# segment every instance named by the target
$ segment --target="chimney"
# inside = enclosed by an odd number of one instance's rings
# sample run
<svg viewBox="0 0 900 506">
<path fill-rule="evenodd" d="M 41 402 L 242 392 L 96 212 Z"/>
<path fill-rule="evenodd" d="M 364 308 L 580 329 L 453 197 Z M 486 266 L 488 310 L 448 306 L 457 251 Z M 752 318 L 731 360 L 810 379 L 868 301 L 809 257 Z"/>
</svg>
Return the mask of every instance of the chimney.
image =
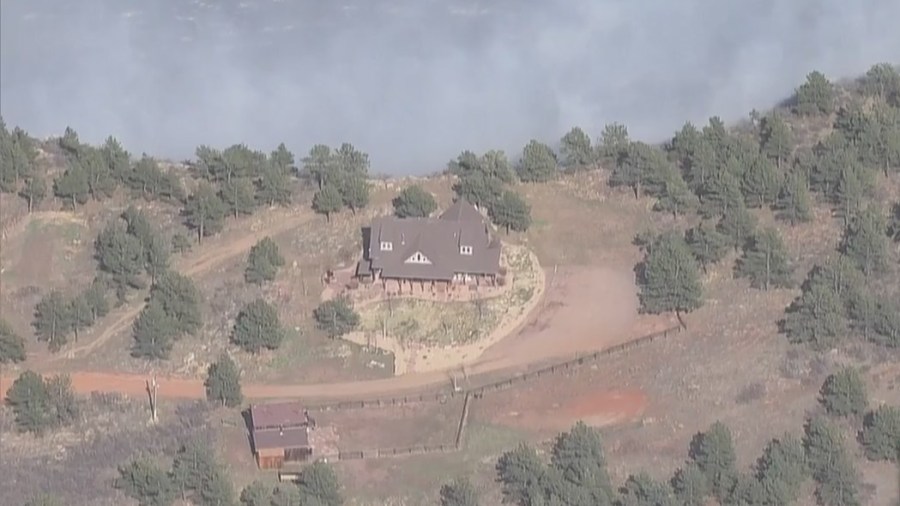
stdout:
<svg viewBox="0 0 900 506">
<path fill-rule="evenodd" d="M 284 434 L 283 429 L 283 425 L 279 425 L 279 436 L 283 436 Z"/>
<path fill-rule="evenodd" d="M 401 232 L 401 245 L 405 244 L 405 233 Z"/>
</svg>

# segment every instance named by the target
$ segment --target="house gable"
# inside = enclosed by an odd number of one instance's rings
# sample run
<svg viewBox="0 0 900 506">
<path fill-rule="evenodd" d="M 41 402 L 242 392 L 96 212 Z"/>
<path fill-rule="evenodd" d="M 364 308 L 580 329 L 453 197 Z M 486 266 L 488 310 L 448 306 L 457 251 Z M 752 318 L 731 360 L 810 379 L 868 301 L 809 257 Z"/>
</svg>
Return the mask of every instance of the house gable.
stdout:
<svg viewBox="0 0 900 506">
<path fill-rule="evenodd" d="M 417 251 L 410 256 L 405 260 L 405 263 L 426 264 L 432 264 L 431 260 L 420 251 Z"/>
</svg>

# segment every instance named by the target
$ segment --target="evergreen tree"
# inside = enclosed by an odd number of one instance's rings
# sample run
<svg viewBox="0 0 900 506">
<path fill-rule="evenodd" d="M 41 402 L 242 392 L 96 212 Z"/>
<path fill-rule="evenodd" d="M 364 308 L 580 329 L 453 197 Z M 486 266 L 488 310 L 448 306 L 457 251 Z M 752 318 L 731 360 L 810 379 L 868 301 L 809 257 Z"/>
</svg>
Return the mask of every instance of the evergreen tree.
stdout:
<svg viewBox="0 0 900 506">
<path fill-rule="evenodd" d="M 820 401 L 826 409 L 829 414 L 839 416 L 862 415 L 868 404 L 868 398 L 864 381 L 856 369 L 846 367 L 827 377 L 820 391 Z"/>
<path fill-rule="evenodd" d="M 753 207 L 762 207 L 775 202 L 782 185 L 780 176 L 775 166 L 770 160 L 758 155 L 753 157 L 746 166 L 741 183 L 741 189 L 744 195 L 746 205 Z"/>
<path fill-rule="evenodd" d="M 718 231 L 730 240 L 731 245 L 736 249 L 740 249 L 747 245 L 748 240 L 754 235 L 757 220 L 741 202 L 730 207 L 722 216 L 717 226 Z"/>
<path fill-rule="evenodd" d="M 730 430 L 720 422 L 715 422 L 706 432 L 697 434 L 691 444 L 691 457 L 705 477 L 712 493 L 721 502 L 726 501 L 737 483 L 738 473 L 736 469 L 736 458 Z"/>
<path fill-rule="evenodd" d="M 704 472 L 693 462 L 689 462 L 686 466 L 678 470 L 673 477 L 672 482 L 672 486 L 676 497 L 680 502 L 686 506 L 702 506 L 706 503 L 706 499 L 709 489 Z"/>
<path fill-rule="evenodd" d="M 900 407 L 886 405 L 882 405 L 866 414 L 863 425 L 863 429 L 860 434 L 860 440 L 868 460 L 886 460 L 897 461 L 900 456 Z"/>
<path fill-rule="evenodd" d="M 71 388 L 71 378 L 67 375 L 57 375 L 45 379 L 45 387 L 48 393 L 51 409 L 51 418 L 53 426 L 58 427 L 71 425 L 80 415 L 80 410 L 78 402 Z"/>
<path fill-rule="evenodd" d="M 449 483 L 443 485 L 440 490 L 440 496 L 441 506 L 479 506 L 480 502 L 477 490 L 468 478 L 460 477 Z"/>
<path fill-rule="evenodd" d="M 226 354 L 222 354 L 217 361 L 213 363 L 208 367 L 207 378 L 204 383 L 207 399 L 211 402 L 221 403 L 222 407 L 236 407 L 240 405 L 243 400 L 240 383 L 240 373 L 234 361 Z"/>
<path fill-rule="evenodd" d="M 276 349 L 280 346 L 284 338 L 285 332 L 280 322 L 277 310 L 263 299 L 258 298 L 245 306 L 238 315 L 232 332 L 231 341 L 250 353 L 258 353 L 263 347 L 271 350 Z"/>
<path fill-rule="evenodd" d="M 269 157 L 270 166 L 287 175 L 288 174 L 297 169 L 294 167 L 295 161 L 294 153 L 287 149 L 284 143 L 280 143 L 274 151 L 273 150 Z"/>
<path fill-rule="evenodd" d="M 225 472 L 221 467 L 217 466 L 207 478 L 203 481 L 199 490 L 199 494 L 200 503 L 204 506 L 233 506 L 235 503 L 235 494 L 231 481 Z"/>
<path fill-rule="evenodd" d="M 769 227 L 757 232 L 744 250 L 743 256 L 739 261 L 736 267 L 737 274 L 750 279 L 751 286 L 767 290 L 771 287 L 782 288 L 788 288 L 792 286 L 793 269 L 790 264 L 789 255 L 776 228 Z"/>
<path fill-rule="evenodd" d="M 282 205 L 288 205 L 291 201 L 290 178 L 289 180 L 288 169 L 281 165 L 284 161 L 278 162 L 272 161 L 263 170 L 262 174 L 256 184 L 256 198 L 258 203 L 273 206 L 277 204 Z M 294 164 L 291 160 L 290 164 Z"/>
<path fill-rule="evenodd" d="M 100 270 L 110 274 L 113 281 L 120 291 L 124 291 L 126 286 L 141 287 L 140 277 L 145 267 L 145 258 L 143 246 L 139 238 L 129 233 L 117 223 L 113 222 L 109 224 L 98 236 L 95 242 L 95 248 Z"/>
<path fill-rule="evenodd" d="M 329 337 L 334 338 L 339 337 L 355 329 L 359 325 L 360 321 L 359 316 L 353 308 L 348 298 L 341 296 L 321 303 L 314 311 L 314 317 L 319 328 L 327 333 Z"/>
<path fill-rule="evenodd" d="M 667 484 L 657 482 L 644 472 L 637 475 L 630 475 L 621 490 L 621 494 L 618 503 L 621 506 L 675 506 L 675 502 L 672 496 L 671 490 Z"/>
<path fill-rule="evenodd" d="M 188 439 L 179 449 L 175 456 L 171 473 L 174 484 L 181 494 L 182 498 L 186 498 L 187 492 L 202 490 L 203 484 L 208 481 L 218 472 L 218 468 L 213 451 L 205 441 L 194 439 Z"/>
<path fill-rule="evenodd" d="M 627 150 L 619 158 L 609 180 L 611 186 L 627 186 L 631 188 L 636 198 L 640 197 L 645 186 L 652 193 L 657 194 L 664 184 L 666 175 L 670 173 L 671 169 L 664 154 L 656 148 L 640 142 L 634 142 L 628 146 Z"/>
<path fill-rule="evenodd" d="M 606 461 L 599 432 L 578 421 L 569 432 L 560 434 L 553 445 L 551 465 L 560 472 L 564 480 L 589 491 L 592 498 L 607 498 L 612 493 L 612 489 L 606 467 Z"/>
<path fill-rule="evenodd" d="M 619 123 L 606 124 L 601 134 L 599 144 L 597 147 L 599 157 L 614 162 L 626 153 L 631 144 L 627 127 Z"/>
<path fill-rule="evenodd" d="M 63 150 L 65 157 L 70 160 L 76 157 L 84 146 L 80 141 L 77 132 L 71 127 L 67 126 L 62 137 L 59 138 L 58 143 L 59 147 Z"/>
<path fill-rule="evenodd" d="M 259 241 L 251 248 L 248 259 L 244 277 L 246 282 L 256 284 L 274 280 L 280 267 L 284 266 L 285 260 L 281 255 L 277 244 L 269 237 L 265 237 Z"/>
<path fill-rule="evenodd" d="M 224 205 L 227 212 L 236 218 L 240 215 L 248 215 L 252 214 L 256 206 L 255 191 L 253 184 L 249 178 L 243 177 L 238 178 L 236 177 L 230 179 L 223 183 L 220 192 L 220 198 Z"/>
<path fill-rule="evenodd" d="M 96 320 L 107 315 L 109 311 L 109 304 L 107 300 L 107 286 L 99 278 L 95 278 L 87 290 L 82 293 L 81 297 L 84 298 L 91 312 L 92 320 Z"/>
<path fill-rule="evenodd" d="M 392 201 L 395 215 L 400 218 L 406 218 L 427 217 L 437 209 L 437 204 L 432 194 L 426 191 L 420 185 L 412 185 L 403 189 Z"/>
<path fill-rule="evenodd" d="M 328 146 L 319 144 L 312 147 L 307 157 L 303 159 L 305 171 L 309 173 L 317 183 L 320 190 L 324 188 L 326 184 L 331 182 L 332 178 L 337 172 L 336 160 Z"/>
<path fill-rule="evenodd" d="M 53 352 L 58 351 L 67 344 L 68 334 L 73 328 L 74 322 L 70 309 L 69 301 L 58 291 L 51 291 L 36 305 L 33 325 L 37 334 L 38 340 L 47 342 L 49 350 Z"/>
<path fill-rule="evenodd" d="M 343 200 L 341 194 L 335 186 L 331 185 L 326 185 L 319 190 L 314 196 L 312 204 L 313 209 L 318 213 L 326 215 L 326 220 L 330 222 L 330 216 L 339 211 L 343 205 Z"/>
<path fill-rule="evenodd" d="M 689 212 L 697 207 L 698 203 L 697 197 L 690 189 L 679 172 L 673 169 L 668 169 L 664 177 L 663 186 L 659 197 L 654 207 L 654 210 L 672 213 L 674 218 L 677 218 L 680 213 L 685 213 Z"/>
<path fill-rule="evenodd" d="M 202 242 L 202 238 L 216 233 L 222 228 L 227 208 L 210 184 L 202 182 L 187 201 L 183 213 L 186 217 L 186 222 L 189 227 L 197 230 L 198 236 L 198 242 Z"/>
<path fill-rule="evenodd" d="M 60 176 L 54 182 L 54 194 L 58 197 L 66 200 L 71 203 L 72 209 L 76 209 L 78 204 L 84 204 L 90 199 L 90 189 L 88 175 L 81 166 L 76 164 L 71 166 Z"/>
<path fill-rule="evenodd" d="M 502 180 L 488 175 L 482 172 L 472 172 L 461 176 L 458 181 L 454 184 L 453 189 L 457 196 L 481 208 L 485 208 L 489 210 L 500 200 L 504 191 Z"/>
<path fill-rule="evenodd" d="M 791 131 L 789 127 L 779 115 L 775 114 L 767 115 L 761 122 L 760 129 L 760 147 L 763 154 L 776 162 L 779 169 L 788 160 L 792 153 L 794 144 Z"/>
<path fill-rule="evenodd" d="M 244 488 L 239 496 L 241 506 L 273 506 L 273 488 L 259 480 L 255 480 Z"/>
<path fill-rule="evenodd" d="M 113 485 L 127 496 L 137 500 L 140 506 L 168 506 L 173 503 L 176 495 L 171 479 L 167 472 L 147 458 L 138 458 L 118 468 L 119 476 Z"/>
<path fill-rule="evenodd" d="M 814 417 L 807 422 L 805 429 L 804 446 L 812 475 L 818 484 L 816 494 L 821 504 L 829 506 L 859 506 L 859 474 L 843 447 L 843 443 L 839 430 L 827 420 L 822 417 Z"/>
<path fill-rule="evenodd" d="M 365 208 L 368 205 L 370 197 L 370 189 L 369 184 L 364 176 L 360 175 L 344 176 L 340 181 L 339 190 L 343 204 L 351 210 L 354 214 L 357 210 Z"/>
<path fill-rule="evenodd" d="M 489 214 L 492 220 L 497 226 L 505 228 L 508 234 L 510 230 L 521 232 L 526 231 L 531 224 L 530 205 L 518 194 L 511 190 L 503 191 L 502 197 L 494 205 L 489 208 Z"/>
<path fill-rule="evenodd" d="M 560 151 L 564 166 L 568 168 L 579 169 L 587 168 L 595 163 L 594 153 L 591 144 L 590 138 L 580 127 L 573 127 L 570 131 L 563 136 L 560 142 Z"/>
<path fill-rule="evenodd" d="M 756 465 L 757 477 L 765 497 L 761 504 L 767 504 L 777 506 L 793 504 L 798 499 L 801 484 L 807 477 L 806 458 L 802 442 L 795 437 L 788 434 L 779 439 L 773 439 L 768 443 Z"/>
<path fill-rule="evenodd" d="M 86 145 L 83 150 L 78 155 L 74 163 L 81 167 L 86 176 L 90 195 L 94 200 L 100 200 L 103 198 L 111 197 L 117 186 L 118 182 L 111 170 L 101 151 L 95 148 Z"/>
<path fill-rule="evenodd" d="M 27 179 L 24 186 L 20 192 L 20 195 L 28 202 L 28 213 L 32 212 L 35 206 L 40 204 L 46 196 L 47 190 L 45 181 L 41 177 L 33 176 Z"/>
<path fill-rule="evenodd" d="M 4 320 L 0 318 L 0 364 L 18 363 L 24 361 L 26 357 L 24 340 L 21 336 L 17 335 L 10 325 Z"/>
<path fill-rule="evenodd" d="M 324 506 L 340 506 L 344 503 L 340 493 L 340 485 L 332 467 L 321 461 L 317 461 L 302 470 L 298 481 L 298 487 L 300 491 L 301 503 L 306 504 L 314 504 Z"/>
<path fill-rule="evenodd" d="M 707 267 L 716 263 L 723 259 L 727 252 L 730 246 L 730 241 L 728 237 L 722 234 L 716 229 L 716 225 L 710 221 L 704 220 L 697 226 L 690 229 L 686 232 L 686 241 L 693 254 L 705 272 Z"/>
<path fill-rule="evenodd" d="M 131 352 L 132 356 L 154 359 L 167 359 L 171 350 L 174 338 L 177 336 L 176 325 L 160 303 L 152 299 L 144 308 L 133 326 L 133 334 L 134 342 Z"/>
<path fill-rule="evenodd" d="M 130 155 L 114 137 L 109 136 L 100 150 L 101 155 L 105 162 L 110 172 L 111 176 L 121 183 L 127 184 L 131 169 Z"/>
<path fill-rule="evenodd" d="M 200 293 L 190 278 L 172 271 L 166 271 L 159 278 L 156 284 L 151 290 L 151 302 L 156 301 L 171 320 L 177 335 L 187 334 L 194 335 L 202 325 L 201 311 L 200 307 L 201 299 Z"/>
<path fill-rule="evenodd" d="M 640 280 L 641 289 L 640 298 L 643 311 L 649 313 L 659 313 L 668 311 L 689 312 L 702 306 L 702 292 L 697 263 L 683 238 L 671 232 L 661 235 L 654 243 L 642 266 Z"/>
<path fill-rule="evenodd" d="M 359 177 L 366 179 L 368 175 L 368 171 L 370 164 L 369 158 L 367 154 L 358 150 L 350 143 L 344 142 L 341 146 L 334 151 L 334 158 L 337 170 L 340 177 Z"/>
<path fill-rule="evenodd" d="M 72 328 L 76 343 L 78 339 L 79 332 L 91 326 L 94 322 L 94 318 L 92 309 L 84 297 L 76 296 L 69 301 L 69 310 L 72 320 Z"/>
<path fill-rule="evenodd" d="M 783 330 L 791 342 L 798 343 L 808 342 L 820 348 L 827 348 L 836 344 L 838 337 L 844 331 L 843 310 L 841 300 L 833 288 L 823 283 L 810 283 L 788 309 L 785 318 L 781 324 Z"/>
<path fill-rule="evenodd" d="M 531 140 L 523 150 L 522 156 L 517 168 L 519 179 L 524 182 L 545 182 L 555 178 L 558 171 L 558 164 L 556 156 L 550 147 L 536 140 Z"/>
<path fill-rule="evenodd" d="M 533 448 L 524 444 L 521 444 L 514 449 L 506 452 L 499 458 L 496 467 L 498 478 L 502 485 L 502 491 L 505 501 L 512 504 L 527 504 L 531 497 L 536 496 L 535 489 L 540 487 L 546 473 L 544 466 Z"/>
<path fill-rule="evenodd" d="M 834 109 L 834 105 L 835 93 L 831 83 L 821 72 L 814 71 L 807 75 L 806 82 L 799 87 L 796 92 L 796 104 L 794 108 L 795 112 L 801 115 L 806 116 L 817 114 L 831 114 Z"/>
<path fill-rule="evenodd" d="M 703 139 L 698 129 L 690 122 L 686 122 L 682 127 L 673 137 L 666 147 L 669 152 L 685 174 L 692 174 L 692 163 L 695 154 L 703 143 Z"/>
<path fill-rule="evenodd" d="M 178 253 L 182 254 L 191 250 L 192 245 L 191 241 L 188 236 L 182 233 L 178 232 L 173 235 L 171 240 L 172 242 L 172 250 Z"/>
<path fill-rule="evenodd" d="M 705 182 L 700 190 L 700 194 L 702 201 L 701 212 L 705 217 L 709 218 L 723 215 L 736 206 L 743 206 L 744 199 L 740 187 L 740 180 L 730 172 L 726 171 L 720 171 L 717 173 L 705 176 Z"/>
<path fill-rule="evenodd" d="M 848 167 L 841 170 L 839 179 L 834 192 L 833 199 L 838 206 L 839 214 L 843 217 L 845 226 L 855 219 L 863 209 L 863 204 L 866 199 L 867 190 L 866 185 L 860 177 L 861 170 Z"/>
<path fill-rule="evenodd" d="M 787 176 L 784 180 L 774 207 L 778 210 L 777 217 L 788 222 L 793 226 L 799 223 L 804 223 L 812 220 L 812 213 L 809 192 L 807 188 L 807 184 L 802 175 L 795 173 Z"/>
<path fill-rule="evenodd" d="M 886 233 L 887 228 L 884 218 L 875 206 L 870 206 L 853 221 L 848 228 L 842 246 L 844 253 L 855 262 L 867 277 L 877 273 L 884 272 L 889 264 L 889 245 Z"/>
<path fill-rule="evenodd" d="M 31 432 L 37 435 L 42 435 L 53 426 L 52 407 L 49 394 L 43 379 L 39 374 L 26 369 L 13 383 L 6 394 L 6 404 L 11 407 L 15 416 L 15 420 L 18 430 L 25 432 Z"/>
</svg>

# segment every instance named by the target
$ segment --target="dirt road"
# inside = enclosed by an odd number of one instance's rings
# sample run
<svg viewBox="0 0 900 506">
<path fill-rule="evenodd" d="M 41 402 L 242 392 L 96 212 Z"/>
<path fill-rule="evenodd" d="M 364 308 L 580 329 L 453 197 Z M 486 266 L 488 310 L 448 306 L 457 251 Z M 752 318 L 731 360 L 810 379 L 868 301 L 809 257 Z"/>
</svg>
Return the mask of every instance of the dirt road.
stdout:
<svg viewBox="0 0 900 506">
<path fill-rule="evenodd" d="M 187 276 L 194 276 L 218 266 L 238 255 L 244 254 L 262 238 L 279 234 L 301 225 L 314 218 L 314 214 L 310 210 L 286 209 L 278 209 L 265 215 L 266 226 L 254 227 L 260 222 L 251 217 L 247 218 L 237 226 L 250 228 L 249 232 L 235 239 L 228 237 L 216 237 L 207 239 L 203 249 L 192 254 L 187 254 L 174 263 L 174 269 Z M 144 306 L 143 300 L 137 300 L 114 311 L 96 326 L 94 331 L 100 331 L 99 335 L 86 344 L 72 348 L 64 354 L 51 358 L 51 363 L 85 354 L 99 347 L 118 333 L 126 329 L 140 313 Z"/>
</svg>

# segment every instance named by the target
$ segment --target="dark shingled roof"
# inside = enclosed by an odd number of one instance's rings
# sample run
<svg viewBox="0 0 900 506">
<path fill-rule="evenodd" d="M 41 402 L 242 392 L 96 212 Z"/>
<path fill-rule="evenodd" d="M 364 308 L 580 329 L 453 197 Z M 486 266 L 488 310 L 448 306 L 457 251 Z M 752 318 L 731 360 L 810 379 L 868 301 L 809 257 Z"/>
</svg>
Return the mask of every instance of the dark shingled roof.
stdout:
<svg viewBox="0 0 900 506">
<path fill-rule="evenodd" d="M 251 405 L 250 412 L 252 424 L 253 428 L 275 427 L 294 427 L 306 425 L 306 412 L 300 403 L 296 402 L 284 402 L 282 403 L 272 403 Z"/>
<path fill-rule="evenodd" d="M 459 200 L 437 218 L 400 218 L 385 216 L 374 220 L 369 231 L 365 254 L 372 270 L 381 269 L 383 278 L 450 280 L 455 273 L 478 274 L 494 274 L 498 273 L 501 247 L 499 240 L 492 239 L 489 228 L 483 216 L 474 206 L 463 200 Z M 425 257 L 428 262 L 422 263 L 406 261 L 418 253 Z M 472 247 L 472 255 L 465 255 L 460 252 L 461 245 Z M 384 252 L 379 248 L 382 242 L 391 242 L 392 249 Z M 365 273 L 365 267 L 361 266 L 358 270 Z"/>
<path fill-rule="evenodd" d="M 296 427 L 294 428 L 257 430 L 253 430 L 253 445 L 255 450 L 279 448 L 298 448 L 309 447 L 309 437 L 307 427 Z"/>
</svg>

